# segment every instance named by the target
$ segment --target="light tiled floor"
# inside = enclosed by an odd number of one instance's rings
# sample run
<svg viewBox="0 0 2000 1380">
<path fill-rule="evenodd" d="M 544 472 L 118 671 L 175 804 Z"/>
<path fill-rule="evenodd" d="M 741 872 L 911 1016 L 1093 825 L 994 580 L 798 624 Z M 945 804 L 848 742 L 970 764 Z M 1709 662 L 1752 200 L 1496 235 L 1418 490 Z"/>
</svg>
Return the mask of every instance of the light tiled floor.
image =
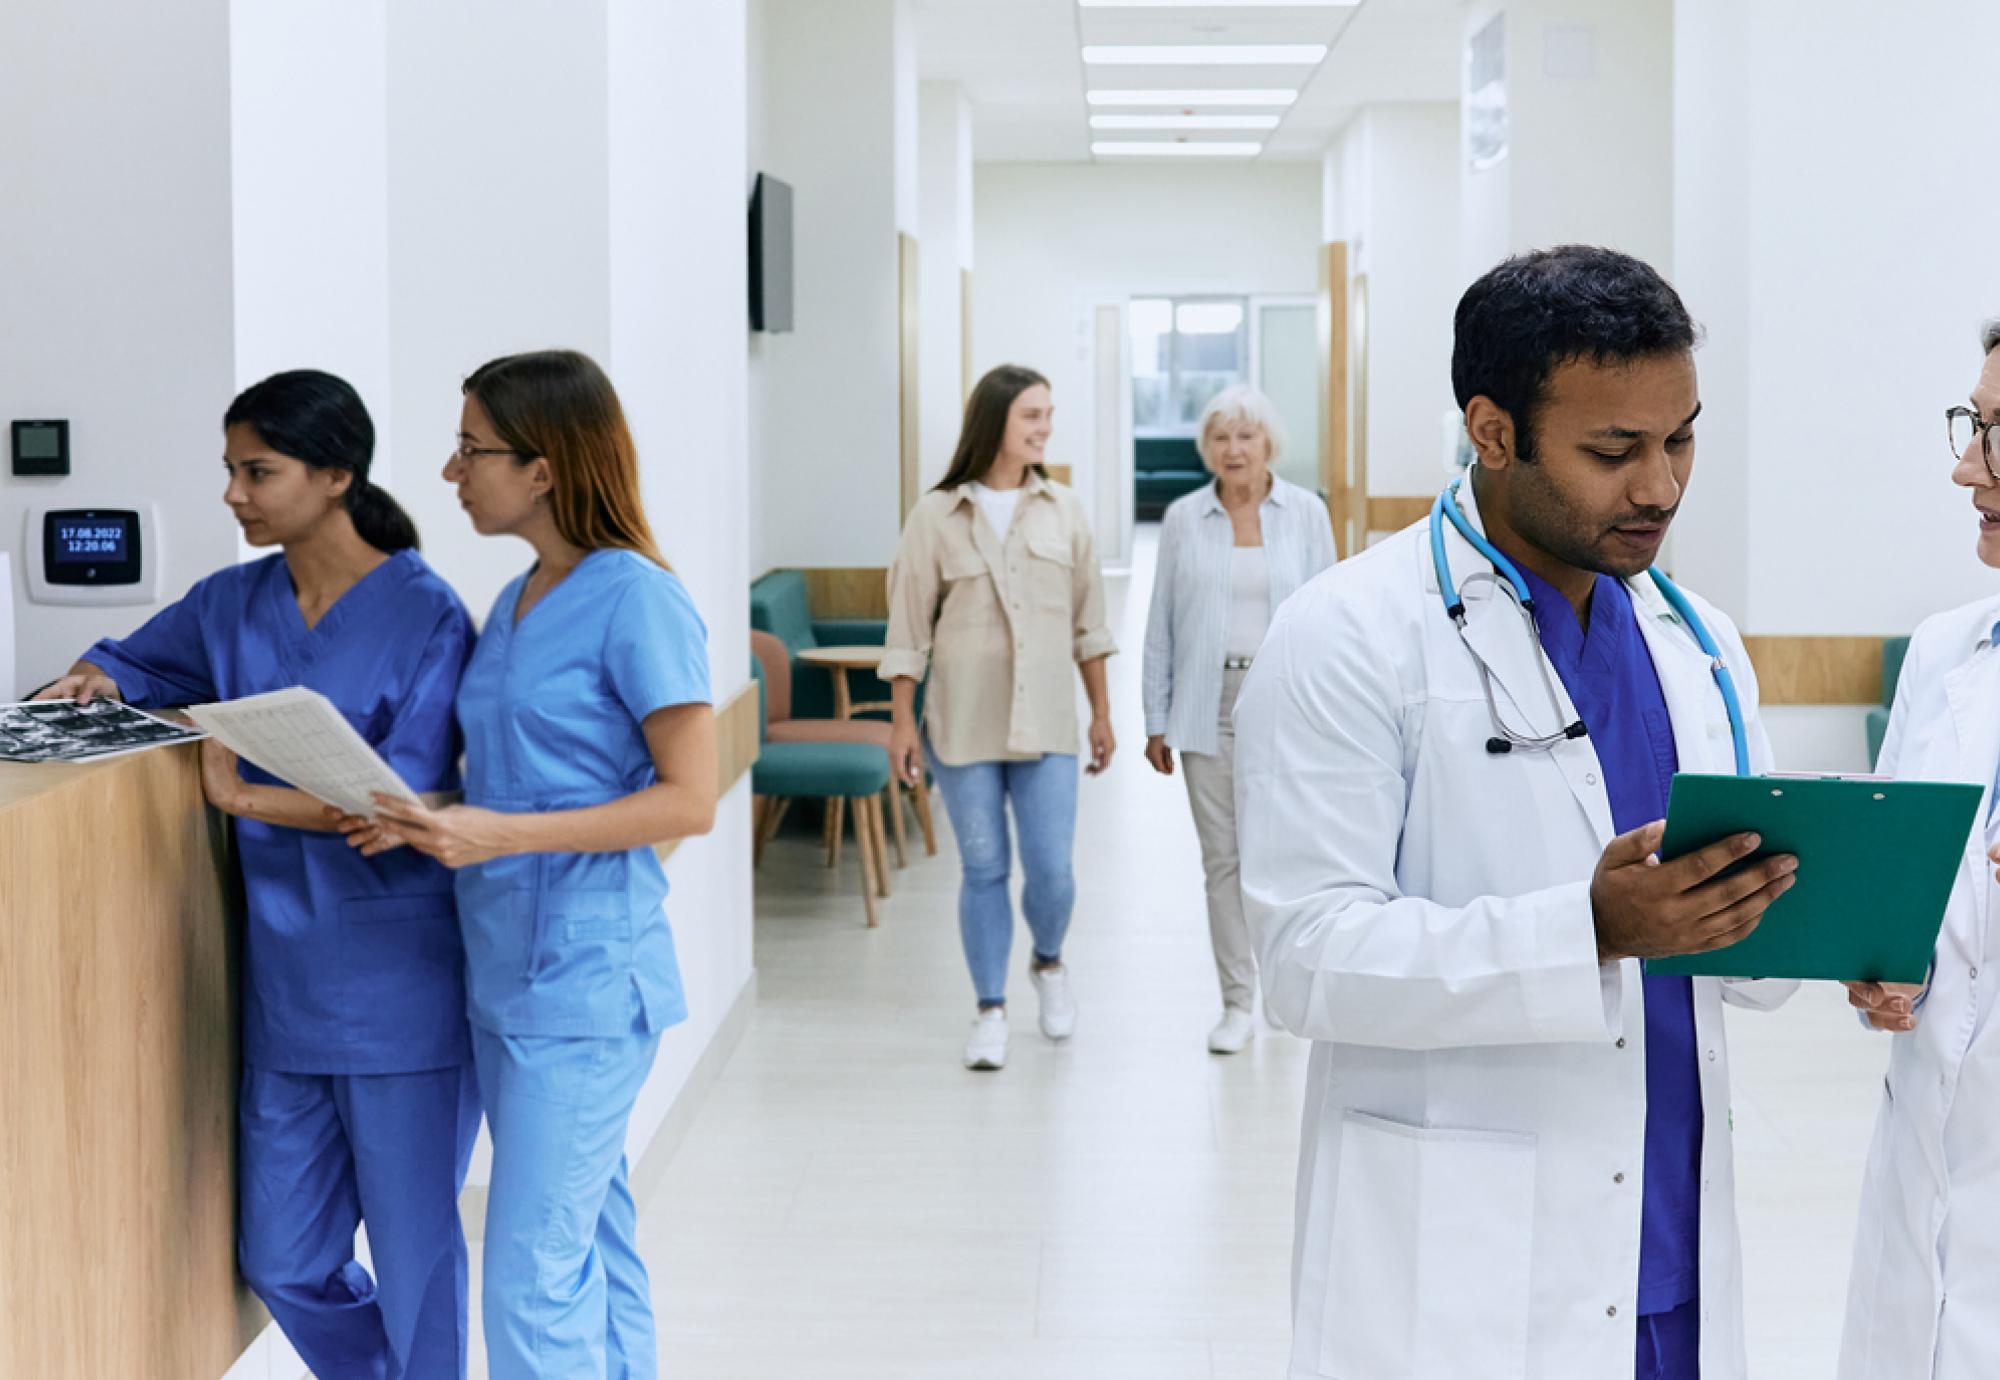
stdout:
<svg viewBox="0 0 2000 1380">
<path fill-rule="evenodd" d="M 1004 1072 L 971 1075 L 957 1061 L 972 1003 L 955 932 L 956 865 L 947 829 L 938 856 L 897 872 L 878 932 L 863 929 L 851 852 L 838 877 L 823 870 L 813 834 L 790 831 L 774 845 L 758 878 L 759 1003 L 751 1029 L 702 1110 L 641 1227 L 662 1320 L 663 1372 L 679 1380 L 1119 1380 L 1276 1380 L 1284 1362 L 1293 1177 L 1305 1046 L 1267 1030 L 1246 1055 L 1218 1060 L 1202 1043 L 1217 1009 L 1193 830 L 1180 781 L 1158 780 L 1143 763 L 1137 683 L 1151 541 L 1131 577 L 1110 582 L 1123 655 L 1112 663 L 1120 756 L 1106 779 L 1083 782 L 1077 858 L 1080 893 L 1068 952 L 1083 1011 L 1074 1041 L 1055 1048 L 1033 1031 L 1034 998 L 1017 976 L 1014 1051 Z M 1856 1190 L 1886 1046 L 1860 1033 L 1835 994 L 1818 989 L 1776 1015 L 1731 1014 L 1753 1375 L 1823 1380 L 1832 1372 Z"/>
</svg>

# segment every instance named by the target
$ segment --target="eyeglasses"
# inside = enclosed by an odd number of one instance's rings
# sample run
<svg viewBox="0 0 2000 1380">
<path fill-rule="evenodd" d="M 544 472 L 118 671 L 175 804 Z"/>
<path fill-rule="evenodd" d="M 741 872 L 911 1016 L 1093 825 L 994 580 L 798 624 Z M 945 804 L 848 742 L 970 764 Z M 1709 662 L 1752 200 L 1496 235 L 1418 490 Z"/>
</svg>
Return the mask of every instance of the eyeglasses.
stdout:
<svg viewBox="0 0 2000 1380">
<path fill-rule="evenodd" d="M 2000 482 L 2000 440 L 1996 440 L 1995 432 L 2000 426 L 2000 417 L 1990 421 L 1982 418 L 1976 410 L 1961 405 L 1947 409 L 1946 415 L 1954 460 L 1961 458 L 1976 438 L 1982 440 L 1984 461 L 1989 474 L 1996 482 Z"/>
<path fill-rule="evenodd" d="M 452 454 L 459 459 L 469 461 L 476 457 L 486 455 L 509 455 L 519 457 L 524 453 L 512 448 L 496 447 L 480 447 L 473 444 L 468 440 L 460 440 L 453 447 Z"/>
</svg>

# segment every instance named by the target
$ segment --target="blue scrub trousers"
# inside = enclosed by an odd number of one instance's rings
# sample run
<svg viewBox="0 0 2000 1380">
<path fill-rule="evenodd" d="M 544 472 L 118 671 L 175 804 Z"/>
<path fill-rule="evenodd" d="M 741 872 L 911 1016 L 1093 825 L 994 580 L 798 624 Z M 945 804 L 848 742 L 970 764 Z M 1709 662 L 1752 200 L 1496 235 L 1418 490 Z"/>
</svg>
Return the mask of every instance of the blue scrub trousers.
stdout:
<svg viewBox="0 0 2000 1380">
<path fill-rule="evenodd" d="M 648 1276 L 636 1246 L 637 1212 L 628 1185 L 624 1146 L 629 1117 L 658 1050 L 658 1033 L 576 1038 L 501 1035 L 473 1026 L 474 1055 L 494 1148 L 484 1239 L 482 1298 L 490 1380 L 650 1380 L 657 1375 L 657 1350 Z"/>
<path fill-rule="evenodd" d="M 241 1086 L 239 1120 L 241 1173 L 238 1251 L 242 1274 L 319 1380 L 444 1380 L 467 1373 L 468 1258 L 457 1205 L 480 1119 L 476 1080 L 470 1064 L 431 1071 L 383 1075 L 300 1075 L 246 1067 Z M 356 1228 L 365 1221 L 375 1276 L 354 1259 Z"/>
<path fill-rule="evenodd" d="M 1636 1380 L 1699 1380 L 1700 1301 L 1695 1298 L 1667 1312 L 1640 1316 L 1637 1320 Z"/>
</svg>

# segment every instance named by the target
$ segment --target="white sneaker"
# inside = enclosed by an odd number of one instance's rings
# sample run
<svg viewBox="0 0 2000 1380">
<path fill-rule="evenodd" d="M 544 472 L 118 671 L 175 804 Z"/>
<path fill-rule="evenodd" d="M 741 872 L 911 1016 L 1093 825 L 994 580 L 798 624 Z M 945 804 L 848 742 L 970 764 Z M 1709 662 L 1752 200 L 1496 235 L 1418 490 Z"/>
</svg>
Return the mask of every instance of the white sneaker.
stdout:
<svg viewBox="0 0 2000 1380">
<path fill-rule="evenodd" d="M 1247 1047 L 1254 1035 L 1254 1018 L 1249 1010 L 1236 1007 L 1226 1007 L 1222 1019 L 1210 1032 L 1207 1041 L 1209 1052 L 1221 1055 L 1235 1054 Z"/>
<path fill-rule="evenodd" d="M 973 1023 L 963 1056 L 964 1067 L 974 1070 L 998 1070 L 1004 1067 L 1009 1041 L 1009 1026 L 1004 1008 L 988 1008 L 981 1011 Z"/>
<path fill-rule="evenodd" d="M 1054 1041 L 1066 1040 L 1074 1033 L 1077 1009 L 1066 966 L 1060 964 L 1045 969 L 1031 964 L 1030 977 L 1039 999 L 1039 1026 L 1044 1036 Z"/>
</svg>

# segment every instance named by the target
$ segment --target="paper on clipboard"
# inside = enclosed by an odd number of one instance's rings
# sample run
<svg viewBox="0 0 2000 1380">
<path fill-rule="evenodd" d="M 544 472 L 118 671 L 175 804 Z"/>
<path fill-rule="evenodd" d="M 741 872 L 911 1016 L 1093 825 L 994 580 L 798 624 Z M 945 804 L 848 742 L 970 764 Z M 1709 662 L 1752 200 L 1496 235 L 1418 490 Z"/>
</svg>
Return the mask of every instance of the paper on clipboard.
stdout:
<svg viewBox="0 0 2000 1380">
<path fill-rule="evenodd" d="M 234 700 L 191 707 L 186 712 L 202 728 L 246 761 L 312 796 L 353 815 L 373 818 L 376 812 L 373 795 L 378 792 L 411 800 L 420 799 L 323 694 L 297 686 Z"/>
</svg>

